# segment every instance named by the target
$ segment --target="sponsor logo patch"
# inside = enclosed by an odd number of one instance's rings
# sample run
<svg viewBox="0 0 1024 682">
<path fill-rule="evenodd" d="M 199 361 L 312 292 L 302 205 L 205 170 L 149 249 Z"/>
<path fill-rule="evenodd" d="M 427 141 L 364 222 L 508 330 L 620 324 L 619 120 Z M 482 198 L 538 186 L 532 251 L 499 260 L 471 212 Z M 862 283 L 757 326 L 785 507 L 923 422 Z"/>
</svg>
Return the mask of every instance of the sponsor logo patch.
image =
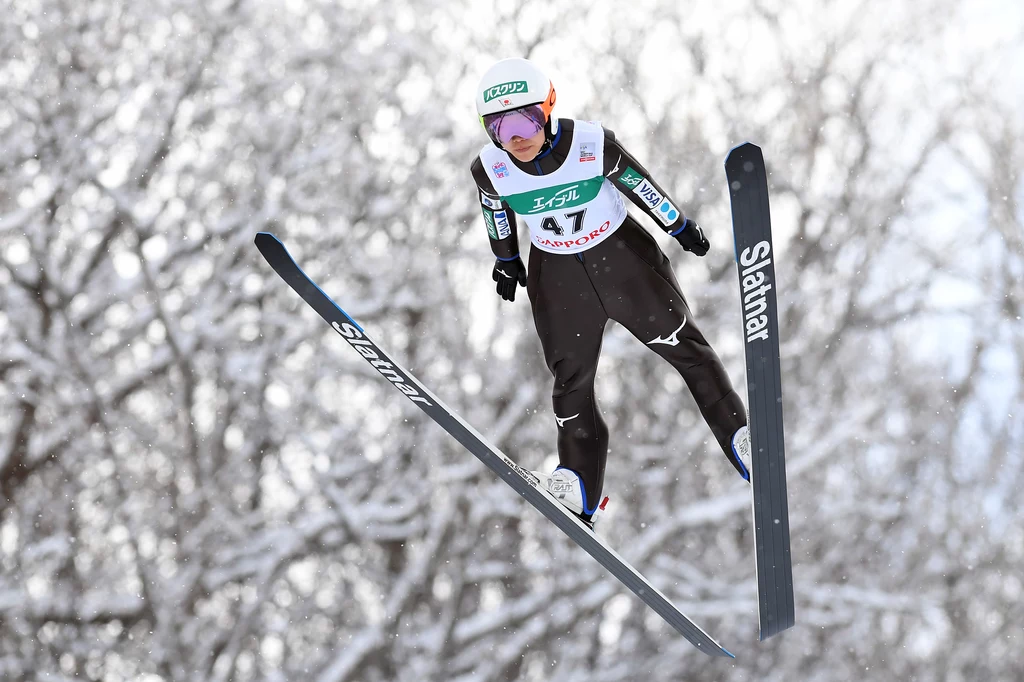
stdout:
<svg viewBox="0 0 1024 682">
<path fill-rule="evenodd" d="M 512 81 L 499 84 L 491 87 L 484 91 L 484 103 L 488 102 L 494 99 L 502 98 L 508 95 L 528 92 L 528 86 L 526 81 Z M 501 102 L 504 104 L 505 100 Z"/>
<path fill-rule="evenodd" d="M 600 239 L 604 233 L 611 229 L 610 221 L 606 221 L 598 228 L 593 230 L 588 234 L 582 235 L 574 239 L 562 240 L 553 240 L 545 237 L 533 236 L 534 243 L 540 246 L 558 250 L 570 250 L 580 246 L 584 246 L 592 241 Z"/>
<path fill-rule="evenodd" d="M 633 189 L 633 193 L 640 197 L 646 205 L 655 210 L 664 200 L 663 196 L 646 180 L 641 179 L 641 182 Z"/>
<path fill-rule="evenodd" d="M 509 173 L 507 166 L 503 161 L 499 161 L 492 165 L 492 171 L 497 179 L 508 177 Z"/>
<path fill-rule="evenodd" d="M 554 210 L 566 206 L 574 206 L 580 203 L 579 185 L 575 184 L 558 190 L 550 197 L 540 196 L 534 198 L 534 203 L 531 210 L 531 213 Z"/>
<path fill-rule="evenodd" d="M 603 182 L 605 178 L 600 175 L 594 178 L 506 196 L 502 197 L 504 201 L 518 215 L 533 215 L 582 205 L 594 199 L 599 193 Z"/>
<path fill-rule="evenodd" d="M 632 189 L 636 187 L 644 180 L 643 176 L 635 170 L 628 166 L 618 179 L 620 183 Z"/>
<path fill-rule="evenodd" d="M 485 206 L 494 210 L 499 210 L 502 208 L 500 200 L 496 198 L 492 198 L 485 194 L 481 193 L 481 203 Z"/>
<path fill-rule="evenodd" d="M 580 144 L 580 155 L 579 162 L 585 162 L 594 161 L 596 160 L 595 149 L 595 144 L 592 142 L 584 142 Z"/>
<path fill-rule="evenodd" d="M 507 214 L 505 211 L 494 212 L 493 218 L 497 231 L 497 239 L 503 239 L 511 235 L 511 230 Z"/>
<path fill-rule="evenodd" d="M 488 233 L 491 239 L 496 240 L 498 239 L 494 218 L 491 212 L 487 210 L 482 211 L 484 217 Z"/>
<path fill-rule="evenodd" d="M 672 225 L 679 216 L 679 212 L 668 199 L 664 199 L 658 206 L 656 210 L 656 214 L 661 222 L 666 226 Z"/>
</svg>

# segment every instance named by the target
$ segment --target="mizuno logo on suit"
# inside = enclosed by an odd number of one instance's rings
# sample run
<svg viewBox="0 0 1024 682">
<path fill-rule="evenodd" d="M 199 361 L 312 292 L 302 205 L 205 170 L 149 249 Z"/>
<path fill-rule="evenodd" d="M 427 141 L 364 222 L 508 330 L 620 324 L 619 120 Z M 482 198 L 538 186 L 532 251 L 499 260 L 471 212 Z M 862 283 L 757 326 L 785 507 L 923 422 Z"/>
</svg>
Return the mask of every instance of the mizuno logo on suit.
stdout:
<svg viewBox="0 0 1024 682">
<path fill-rule="evenodd" d="M 679 343 L 678 335 L 686 325 L 687 320 L 684 314 L 683 323 L 671 334 L 667 337 L 662 337 L 660 336 L 648 342 L 647 345 L 658 344 L 662 344 L 670 346 L 677 346 Z"/>
</svg>

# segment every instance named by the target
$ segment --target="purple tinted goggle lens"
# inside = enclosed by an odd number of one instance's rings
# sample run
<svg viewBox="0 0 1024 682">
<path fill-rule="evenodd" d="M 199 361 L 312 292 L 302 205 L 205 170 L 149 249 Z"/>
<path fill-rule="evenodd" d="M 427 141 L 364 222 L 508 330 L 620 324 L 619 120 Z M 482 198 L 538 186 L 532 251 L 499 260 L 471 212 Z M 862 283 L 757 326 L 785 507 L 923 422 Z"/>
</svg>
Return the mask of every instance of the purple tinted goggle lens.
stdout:
<svg viewBox="0 0 1024 682">
<path fill-rule="evenodd" d="M 537 134 L 543 127 L 544 115 L 539 105 L 533 105 L 524 108 L 484 116 L 484 124 L 491 138 L 506 146 L 514 137 L 529 138 Z"/>
</svg>

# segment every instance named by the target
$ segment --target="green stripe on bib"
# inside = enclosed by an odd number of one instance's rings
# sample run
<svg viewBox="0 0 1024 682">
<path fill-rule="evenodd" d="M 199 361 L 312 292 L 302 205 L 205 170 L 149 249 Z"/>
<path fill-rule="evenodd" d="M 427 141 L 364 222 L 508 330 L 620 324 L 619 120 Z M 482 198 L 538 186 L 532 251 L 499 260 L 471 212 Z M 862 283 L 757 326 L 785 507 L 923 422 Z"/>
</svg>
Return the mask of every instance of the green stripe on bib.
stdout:
<svg viewBox="0 0 1024 682">
<path fill-rule="evenodd" d="M 598 176 L 586 180 L 578 181 L 532 191 L 501 197 L 515 213 L 522 215 L 530 215 L 574 207 L 591 201 L 598 195 L 605 176 Z"/>
</svg>

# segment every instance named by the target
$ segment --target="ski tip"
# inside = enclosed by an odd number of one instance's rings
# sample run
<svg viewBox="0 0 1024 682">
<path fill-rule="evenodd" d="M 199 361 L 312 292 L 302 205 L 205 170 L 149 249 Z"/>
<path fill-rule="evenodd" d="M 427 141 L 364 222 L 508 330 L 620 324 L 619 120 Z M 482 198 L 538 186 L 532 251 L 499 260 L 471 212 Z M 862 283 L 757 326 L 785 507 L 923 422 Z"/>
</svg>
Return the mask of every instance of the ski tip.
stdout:
<svg viewBox="0 0 1024 682">
<path fill-rule="evenodd" d="M 254 239 L 255 245 L 274 270 L 316 310 L 318 306 L 311 301 L 304 289 L 308 286 L 314 289 L 332 306 L 360 331 L 365 334 L 365 330 L 305 273 L 285 247 L 282 241 L 273 234 L 268 232 L 258 232 Z"/>
<path fill-rule="evenodd" d="M 730 150 L 729 155 L 739 150 L 760 150 L 759 146 L 749 141 L 745 141 L 735 146 Z"/>
<path fill-rule="evenodd" d="M 727 155 L 725 163 L 728 166 L 735 155 L 736 159 L 753 156 L 762 156 L 762 151 L 759 146 L 747 141 L 733 147 Z"/>
<path fill-rule="evenodd" d="M 736 656 L 729 651 L 723 647 L 720 647 L 721 651 L 728 657 L 735 660 Z"/>
<path fill-rule="evenodd" d="M 284 245 L 274 234 L 267 232 L 258 232 L 254 238 L 254 243 L 259 251 L 266 256 L 269 249 L 284 249 Z"/>
</svg>

